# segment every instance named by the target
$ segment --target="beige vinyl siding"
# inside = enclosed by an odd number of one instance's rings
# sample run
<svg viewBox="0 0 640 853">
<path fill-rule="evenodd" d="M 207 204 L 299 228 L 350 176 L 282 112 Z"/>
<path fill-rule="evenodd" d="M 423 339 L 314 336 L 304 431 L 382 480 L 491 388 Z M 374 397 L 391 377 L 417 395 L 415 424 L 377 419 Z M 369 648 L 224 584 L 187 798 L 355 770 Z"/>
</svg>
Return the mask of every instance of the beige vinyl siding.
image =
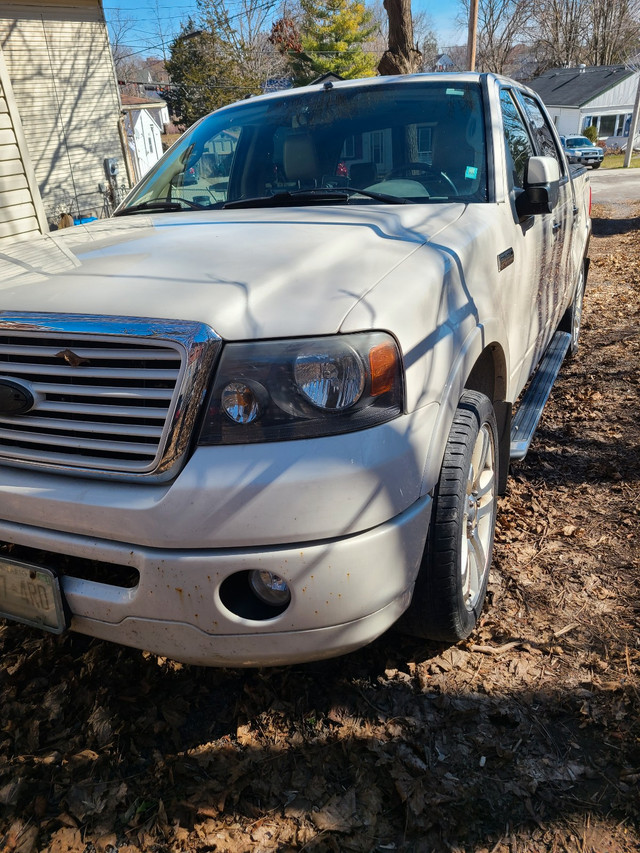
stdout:
<svg viewBox="0 0 640 853">
<path fill-rule="evenodd" d="M 0 3 L 0 46 L 4 53 L 46 213 L 50 222 L 55 223 L 64 211 L 76 216 L 99 215 L 102 211 L 103 199 L 97 184 L 105 183 L 104 158 L 116 157 L 123 173 L 122 152 L 118 127 L 120 103 L 102 10 L 98 2 L 83 0 L 73 5 L 58 3 Z"/>
<path fill-rule="evenodd" d="M 4 247 L 10 242 L 39 235 L 42 230 L 47 230 L 46 223 L 18 114 L 4 58 L 0 52 L 0 246 Z"/>
</svg>

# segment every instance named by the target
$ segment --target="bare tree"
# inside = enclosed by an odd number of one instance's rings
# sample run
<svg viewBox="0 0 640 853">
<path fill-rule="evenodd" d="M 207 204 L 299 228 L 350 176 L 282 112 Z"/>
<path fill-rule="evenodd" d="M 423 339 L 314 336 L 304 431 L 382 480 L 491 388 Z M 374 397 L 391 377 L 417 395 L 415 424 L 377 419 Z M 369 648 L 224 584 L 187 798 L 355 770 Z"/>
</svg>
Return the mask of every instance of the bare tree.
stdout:
<svg viewBox="0 0 640 853">
<path fill-rule="evenodd" d="M 284 74 L 286 65 L 282 55 L 269 38 L 273 13 L 277 2 L 264 2 L 264 0 L 197 0 L 200 26 L 215 34 L 223 45 L 247 88 L 260 88 L 269 78 Z"/>
<path fill-rule="evenodd" d="M 136 66 L 137 56 L 131 47 L 127 46 L 128 38 L 137 24 L 134 17 L 117 8 L 112 10 L 109 16 L 108 27 L 110 46 L 118 80 L 126 80 L 130 78 L 132 70 Z"/>
<path fill-rule="evenodd" d="M 398 74 L 409 73 L 419 70 L 422 58 L 422 54 L 414 45 L 413 19 L 411 13 L 411 0 L 384 0 L 384 4 L 388 17 L 388 48 L 384 53 L 378 65 L 379 74 Z"/>
<path fill-rule="evenodd" d="M 438 37 L 435 31 L 432 19 L 426 11 L 423 9 L 412 13 L 413 41 L 416 49 L 422 53 L 422 58 L 417 70 L 424 71 L 430 71 L 434 69 L 439 52 L 438 43 Z M 380 59 L 388 48 L 389 42 L 389 17 L 387 11 L 384 7 L 382 0 L 378 0 L 368 7 L 372 13 L 373 18 L 377 25 L 377 33 L 370 43 L 371 48 L 376 51 Z"/>
<path fill-rule="evenodd" d="M 587 3 L 582 0 L 541 0 L 535 7 L 532 23 L 536 34 L 535 43 L 535 51 L 540 70 L 552 67 L 568 67 L 577 65 L 585 61 L 585 45 L 588 29 Z"/>
<path fill-rule="evenodd" d="M 491 71 L 502 74 L 512 74 L 514 70 L 513 55 L 515 46 L 521 41 L 531 12 L 531 0 L 487 0 L 479 6 L 478 28 L 477 69 L 483 71 Z"/>
<path fill-rule="evenodd" d="M 480 0 L 478 6 L 477 43 L 475 69 L 479 71 L 489 71 L 502 74 L 513 75 L 517 73 L 518 67 L 516 48 L 528 39 L 527 30 L 533 10 L 533 0 Z M 458 23 L 462 26 L 469 17 L 469 0 L 463 3 L 464 15 L 458 17 Z"/>
<path fill-rule="evenodd" d="M 536 71 L 540 72 L 552 67 L 570 67 L 584 63 L 588 65 L 607 65 L 623 63 L 640 45 L 640 0 L 535 0 L 479 0 L 477 39 L 477 69 L 518 76 L 524 49 L 533 57 Z M 457 22 L 463 25 L 468 18 L 470 0 L 465 0 L 462 15 Z"/>
<path fill-rule="evenodd" d="M 629 55 L 638 49 L 640 42 L 640 0 L 591 0 L 587 9 L 589 23 L 586 62 L 592 65 L 609 65 L 624 62 Z"/>
<path fill-rule="evenodd" d="M 413 14 L 413 30 L 416 49 L 420 51 L 422 55 L 420 63 L 419 70 L 424 71 L 431 71 L 434 69 L 439 52 L 437 35 L 433 26 L 433 22 L 429 15 L 423 9 Z"/>
<path fill-rule="evenodd" d="M 624 63 L 630 55 L 637 51 L 640 40 L 640 0 L 542 0 L 532 8 L 532 16 L 535 50 L 540 70 L 555 66 L 570 67 L 584 63 L 588 65 L 608 65 Z"/>
</svg>

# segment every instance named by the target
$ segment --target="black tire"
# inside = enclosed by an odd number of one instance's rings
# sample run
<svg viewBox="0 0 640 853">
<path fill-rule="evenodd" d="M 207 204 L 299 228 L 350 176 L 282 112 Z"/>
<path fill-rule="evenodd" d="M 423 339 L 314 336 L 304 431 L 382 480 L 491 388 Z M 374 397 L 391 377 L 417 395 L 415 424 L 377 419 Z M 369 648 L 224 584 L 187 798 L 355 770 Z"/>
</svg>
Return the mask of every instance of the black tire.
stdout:
<svg viewBox="0 0 640 853">
<path fill-rule="evenodd" d="M 399 626 L 403 632 L 424 638 L 454 643 L 467 637 L 475 627 L 485 599 L 492 554 L 497 510 L 498 473 L 498 435 L 495 414 L 490 400 L 479 392 L 466 391 L 459 402 L 450 432 L 433 504 L 429 533 L 411 604 Z"/>
<path fill-rule="evenodd" d="M 598 169 L 602 164 L 601 160 L 600 162 L 599 162 L 592 164 L 592 169 Z"/>
<path fill-rule="evenodd" d="M 575 356 L 578 350 L 581 325 L 583 310 L 583 303 L 585 288 L 584 264 L 582 264 L 576 285 L 572 302 L 562 319 L 558 327 L 560 331 L 569 332 L 571 335 L 571 341 L 569 346 L 568 355 L 571 357 Z"/>
</svg>

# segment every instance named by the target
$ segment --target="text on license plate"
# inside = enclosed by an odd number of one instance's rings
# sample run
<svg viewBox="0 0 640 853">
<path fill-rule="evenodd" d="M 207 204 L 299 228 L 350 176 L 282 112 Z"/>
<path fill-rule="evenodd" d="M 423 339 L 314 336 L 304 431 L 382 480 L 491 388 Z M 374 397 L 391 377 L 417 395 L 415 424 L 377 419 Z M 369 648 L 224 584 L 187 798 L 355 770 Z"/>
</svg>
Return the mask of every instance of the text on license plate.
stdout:
<svg viewBox="0 0 640 853">
<path fill-rule="evenodd" d="M 58 577 L 48 569 L 0 557 L 0 618 L 7 618 L 56 633 L 62 633 L 68 626 Z"/>
</svg>

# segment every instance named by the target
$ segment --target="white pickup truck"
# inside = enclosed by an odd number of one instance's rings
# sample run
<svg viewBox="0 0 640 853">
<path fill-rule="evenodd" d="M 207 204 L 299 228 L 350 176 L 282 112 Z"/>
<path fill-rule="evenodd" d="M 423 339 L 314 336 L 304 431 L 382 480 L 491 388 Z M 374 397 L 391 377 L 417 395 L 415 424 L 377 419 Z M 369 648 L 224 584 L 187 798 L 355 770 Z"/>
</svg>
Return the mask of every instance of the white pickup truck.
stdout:
<svg viewBox="0 0 640 853">
<path fill-rule="evenodd" d="M 195 664 L 252 666 L 284 664 L 344 654 L 373 640 L 396 622 L 415 635 L 454 643 L 473 631 L 485 599 L 499 495 L 505 489 L 510 458 L 524 456 L 565 353 L 577 347 L 590 233 L 588 177 L 569 170 L 556 133 L 535 93 L 506 78 L 481 74 L 434 74 L 328 83 L 252 98 L 219 110 L 192 127 L 130 194 L 112 218 L 7 247 L 0 257 L 0 616 L 55 632 L 73 630 Z"/>
</svg>

